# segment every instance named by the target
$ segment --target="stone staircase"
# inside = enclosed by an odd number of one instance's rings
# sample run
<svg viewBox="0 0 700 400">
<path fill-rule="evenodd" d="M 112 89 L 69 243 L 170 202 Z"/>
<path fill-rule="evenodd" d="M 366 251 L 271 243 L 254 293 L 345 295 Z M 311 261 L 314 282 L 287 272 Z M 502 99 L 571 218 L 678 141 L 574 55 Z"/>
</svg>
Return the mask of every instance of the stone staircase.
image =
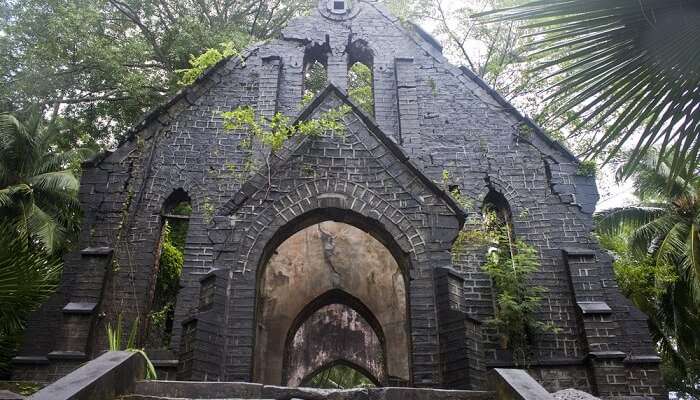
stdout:
<svg viewBox="0 0 700 400">
<path fill-rule="evenodd" d="M 294 399 L 309 400 L 496 400 L 495 393 L 482 391 L 448 390 L 394 387 L 340 390 L 284 387 L 249 383 L 229 382 L 196 382 L 174 381 L 137 381 L 133 392 L 120 396 L 119 400 L 183 400 L 216 399 L 220 400 L 249 399 L 288 400 Z"/>
</svg>

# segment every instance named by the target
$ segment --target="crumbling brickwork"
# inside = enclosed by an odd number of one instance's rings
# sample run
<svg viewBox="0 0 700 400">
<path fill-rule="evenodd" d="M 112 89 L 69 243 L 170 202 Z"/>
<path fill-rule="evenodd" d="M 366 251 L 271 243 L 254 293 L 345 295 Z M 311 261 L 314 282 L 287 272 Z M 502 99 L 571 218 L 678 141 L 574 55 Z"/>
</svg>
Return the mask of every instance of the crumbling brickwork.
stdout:
<svg viewBox="0 0 700 400">
<path fill-rule="evenodd" d="M 262 269 L 277 245 L 296 231 L 325 220 L 345 222 L 373 234 L 392 252 L 406 277 L 411 359 L 409 385 L 483 389 L 487 368 L 512 363 L 485 322 L 493 313 L 494 289 L 481 268 L 484 248 L 466 247 L 451 255 L 451 245 L 463 223 L 480 218 L 480 208 L 489 192 L 498 192 L 508 201 L 515 235 L 538 249 L 542 266 L 532 281 L 548 290 L 538 317 L 560 329 L 534 338 L 531 373 L 548 388 L 574 387 L 604 396 L 641 394 L 663 398 L 659 367 L 644 317 L 620 293 L 612 278 L 611 262 L 592 237 L 592 214 L 598 197 L 593 177 L 578 176 L 578 160 L 515 110 L 469 70 L 448 64 L 438 43 L 418 27 L 399 21 L 376 2 L 344 0 L 345 12 L 331 10 L 335 2 L 320 1 L 313 15 L 291 21 L 279 39 L 253 46 L 240 57 L 224 60 L 133 129 L 119 148 L 85 164 L 80 197 L 85 211 L 80 250 L 68 255 L 61 291 L 30 320 L 24 346 L 15 366 L 16 372 L 47 378 L 56 365 L 93 357 L 106 347 L 105 326 L 121 315 L 124 321 L 146 323 L 153 295 L 164 202 L 175 189 L 185 190 L 192 204 L 180 292 L 177 301 L 171 349 L 181 379 L 254 381 L 255 332 L 258 285 Z M 220 113 L 244 105 L 252 106 L 260 116 L 271 117 L 276 111 L 301 120 L 318 117 L 323 111 L 346 104 L 352 111 L 342 119 L 347 134 L 292 138 L 267 161 L 265 149 L 244 130 L 226 131 Z M 346 95 L 348 62 L 357 48 L 369 49 L 373 76 L 374 118 L 359 110 Z M 326 49 L 329 86 L 308 105 L 301 106 L 305 52 L 314 46 Z M 442 188 L 443 171 L 469 202 L 464 210 Z"/>
</svg>

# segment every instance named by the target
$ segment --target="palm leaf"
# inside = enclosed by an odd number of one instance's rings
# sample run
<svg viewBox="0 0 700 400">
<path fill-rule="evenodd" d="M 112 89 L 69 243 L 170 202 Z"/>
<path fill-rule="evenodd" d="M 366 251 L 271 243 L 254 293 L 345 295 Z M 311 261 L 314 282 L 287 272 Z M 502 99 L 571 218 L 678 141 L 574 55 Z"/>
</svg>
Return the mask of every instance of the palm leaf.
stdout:
<svg viewBox="0 0 700 400">
<path fill-rule="evenodd" d="M 700 3 L 693 0 L 538 0 L 481 15 L 484 19 L 492 21 L 513 20 L 529 21 L 527 28 L 536 30 L 536 38 L 529 49 L 530 55 L 544 61 L 540 68 L 556 67 L 555 72 L 547 78 L 560 81 L 553 88 L 552 102 L 559 105 L 554 116 L 570 115 L 566 123 L 576 130 L 575 120 L 582 121 L 590 129 L 605 128 L 605 132 L 584 155 L 595 156 L 609 150 L 608 161 L 625 143 L 636 142 L 627 164 L 633 167 L 655 146 L 660 147 L 659 158 L 673 155 L 669 170 L 669 177 L 694 171 L 698 164 L 700 144 L 700 54 L 695 45 L 700 41 Z M 635 168 L 628 168 L 624 172 L 627 177 Z"/>
<path fill-rule="evenodd" d="M 56 287 L 60 273 L 60 264 L 57 260 L 37 251 L 30 251 L 26 241 L 19 237 L 9 226 L 2 224 L 0 228 L 0 336 L 22 329 L 24 321 L 28 314 L 35 309 L 50 296 Z"/>
<path fill-rule="evenodd" d="M 601 234 L 615 234 L 627 229 L 635 229 L 647 224 L 664 214 L 664 208 L 643 206 L 629 206 L 607 210 L 601 214 L 597 221 L 597 231 Z"/>
<path fill-rule="evenodd" d="M 54 172 L 48 172 L 33 176 L 28 180 L 31 185 L 46 192 L 77 192 L 79 188 L 79 182 L 70 171 L 58 171 Z"/>
</svg>

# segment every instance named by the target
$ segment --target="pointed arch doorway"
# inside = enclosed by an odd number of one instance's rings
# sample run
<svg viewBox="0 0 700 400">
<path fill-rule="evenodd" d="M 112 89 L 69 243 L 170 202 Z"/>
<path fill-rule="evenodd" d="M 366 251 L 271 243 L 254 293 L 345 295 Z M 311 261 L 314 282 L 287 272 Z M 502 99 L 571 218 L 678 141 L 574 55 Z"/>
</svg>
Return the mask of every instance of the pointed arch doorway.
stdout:
<svg viewBox="0 0 700 400">
<path fill-rule="evenodd" d="M 295 222 L 297 229 L 288 229 L 286 236 L 270 242 L 279 244 L 270 250 L 258 276 L 256 315 L 256 337 L 254 351 L 254 380 L 263 383 L 296 386 L 308 384 L 318 372 L 336 365 L 350 366 L 376 385 L 408 383 L 410 379 L 410 341 L 405 272 L 409 270 L 387 246 L 391 247 L 387 236 L 376 227 L 346 219 L 342 222 L 322 220 L 312 216 L 307 224 Z"/>
</svg>

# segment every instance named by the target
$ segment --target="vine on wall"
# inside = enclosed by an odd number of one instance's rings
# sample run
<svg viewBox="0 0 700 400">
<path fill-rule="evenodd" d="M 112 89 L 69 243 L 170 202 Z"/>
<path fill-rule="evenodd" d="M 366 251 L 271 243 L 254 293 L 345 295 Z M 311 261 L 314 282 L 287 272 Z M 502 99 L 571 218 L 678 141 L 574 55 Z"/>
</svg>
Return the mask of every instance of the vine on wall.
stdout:
<svg viewBox="0 0 700 400">
<path fill-rule="evenodd" d="M 239 146 L 243 149 L 248 150 L 252 148 L 252 139 L 257 139 L 267 150 L 264 160 L 268 167 L 268 174 L 270 155 L 282 149 L 287 140 L 298 135 L 313 137 L 318 137 L 328 133 L 341 136 L 345 131 L 345 127 L 341 119 L 350 111 L 350 107 L 345 104 L 322 113 L 319 118 L 315 118 L 291 124 L 289 117 L 277 111 L 271 118 L 256 116 L 254 109 L 250 106 L 240 106 L 230 111 L 222 113 L 224 130 L 233 131 L 244 129 L 250 134 L 250 138 L 242 140 Z M 236 175 L 241 184 L 247 176 L 259 169 L 260 165 L 256 165 L 250 153 L 241 164 L 240 168 L 230 164 L 228 169 L 243 172 Z"/>
</svg>

